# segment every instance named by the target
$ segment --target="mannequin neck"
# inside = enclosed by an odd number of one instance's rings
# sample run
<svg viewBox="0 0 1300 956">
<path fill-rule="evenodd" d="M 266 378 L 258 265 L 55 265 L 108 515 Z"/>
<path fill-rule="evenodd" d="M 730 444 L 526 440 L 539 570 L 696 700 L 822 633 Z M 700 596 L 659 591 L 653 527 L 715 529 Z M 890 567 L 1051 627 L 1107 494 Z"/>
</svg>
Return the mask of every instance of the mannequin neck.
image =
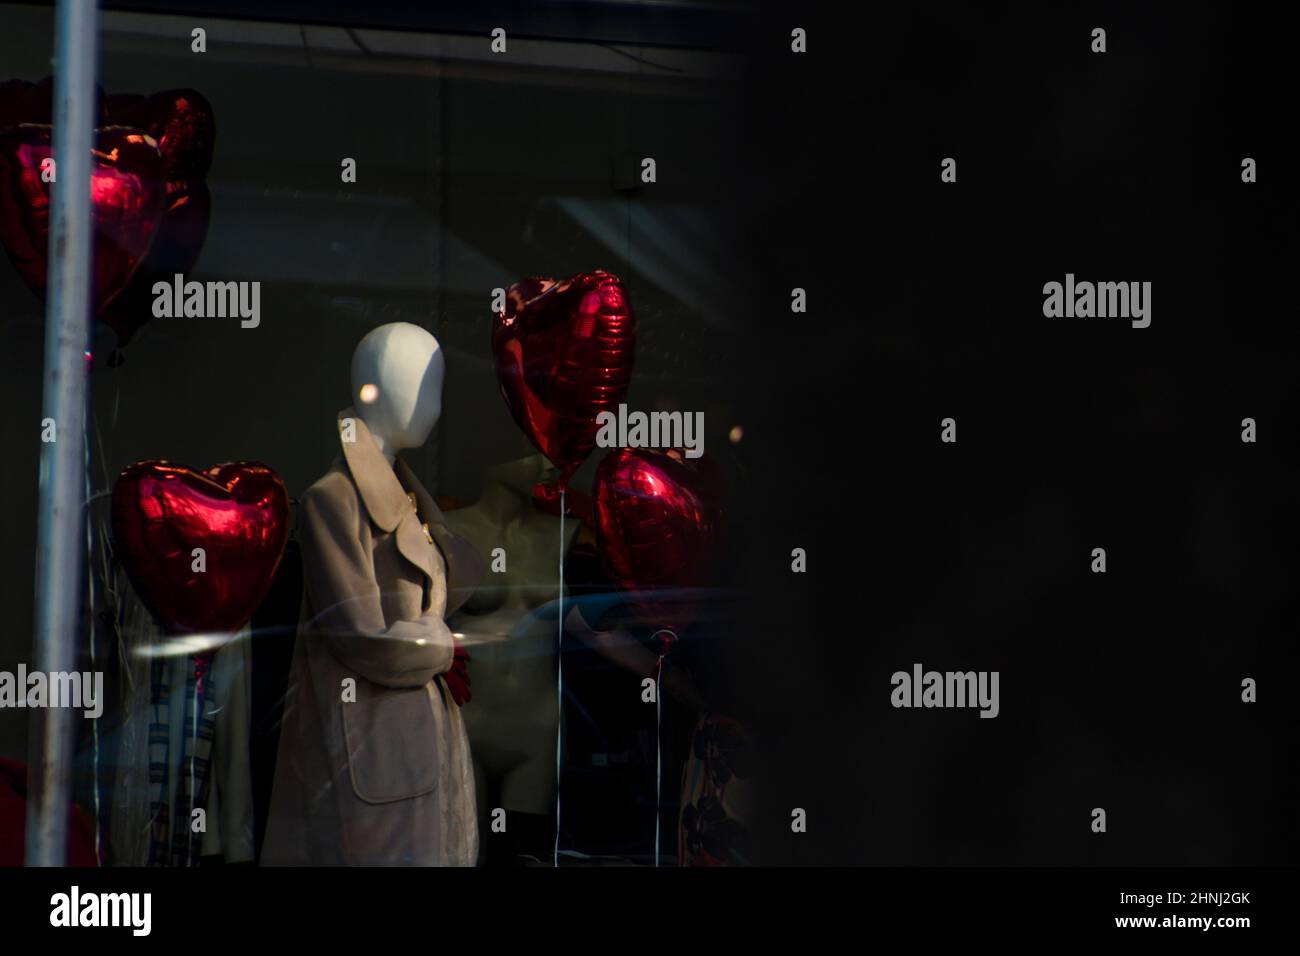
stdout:
<svg viewBox="0 0 1300 956">
<path fill-rule="evenodd" d="M 383 456 L 390 466 L 395 465 L 396 449 L 392 448 L 391 441 L 383 436 L 372 431 L 371 433 L 376 445 Z"/>
<path fill-rule="evenodd" d="M 361 409 L 357 411 L 365 423 L 376 446 L 391 467 L 395 463 L 396 453 L 401 450 L 401 445 L 396 441 L 395 436 L 389 434 L 380 421 L 380 416 L 372 413 L 368 415 L 366 409 Z"/>
<path fill-rule="evenodd" d="M 528 457 L 496 465 L 488 469 L 485 486 L 476 506 L 486 515 L 498 523 L 506 523 L 523 517 L 534 512 L 533 491 L 538 482 L 545 480 L 551 469 L 545 459 L 538 453 Z"/>
<path fill-rule="evenodd" d="M 532 510 L 531 496 L 522 494 L 518 489 L 510 487 L 496 479 L 487 485 L 476 504 L 479 509 L 496 524 L 505 524 L 523 516 Z"/>
</svg>

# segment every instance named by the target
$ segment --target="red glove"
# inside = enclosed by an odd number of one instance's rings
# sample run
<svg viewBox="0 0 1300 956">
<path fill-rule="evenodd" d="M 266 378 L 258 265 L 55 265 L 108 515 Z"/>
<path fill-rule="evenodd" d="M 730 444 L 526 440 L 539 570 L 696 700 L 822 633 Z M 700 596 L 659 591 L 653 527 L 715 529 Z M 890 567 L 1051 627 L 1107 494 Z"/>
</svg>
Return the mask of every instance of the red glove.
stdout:
<svg viewBox="0 0 1300 956">
<path fill-rule="evenodd" d="M 462 707 L 472 700 L 472 694 L 469 688 L 472 682 L 469 675 L 468 668 L 471 657 L 460 642 L 454 638 L 455 647 L 452 667 L 443 675 L 444 679 L 457 705 Z"/>
</svg>

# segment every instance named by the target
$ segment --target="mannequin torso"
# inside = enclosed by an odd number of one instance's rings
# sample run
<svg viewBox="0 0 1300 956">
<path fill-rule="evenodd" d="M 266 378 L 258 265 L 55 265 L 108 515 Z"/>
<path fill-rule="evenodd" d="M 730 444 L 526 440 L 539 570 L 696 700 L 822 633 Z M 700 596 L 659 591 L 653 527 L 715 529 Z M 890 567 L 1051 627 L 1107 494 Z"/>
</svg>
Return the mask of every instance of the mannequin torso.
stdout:
<svg viewBox="0 0 1300 956">
<path fill-rule="evenodd" d="M 537 510 L 532 503 L 532 488 L 550 473 L 545 459 L 538 455 L 490 468 L 485 492 L 474 505 L 445 513 L 448 527 L 474 544 L 490 568 L 478 590 L 449 623 L 462 637 L 471 652 L 474 700 L 465 713 L 476 765 L 481 815 L 490 793 L 507 812 L 551 814 L 555 792 L 555 745 L 557 725 L 556 650 L 558 624 L 553 607 L 559 592 L 560 519 Z M 579 521 L 570 517 L 564 521 L 564 548 L 567 553 L 579 530 Z M 504 549 L 505 571 L 493 572 L 493 551 Z M 534 613 L 549 604 L 549 614 Z"/>
</svg>

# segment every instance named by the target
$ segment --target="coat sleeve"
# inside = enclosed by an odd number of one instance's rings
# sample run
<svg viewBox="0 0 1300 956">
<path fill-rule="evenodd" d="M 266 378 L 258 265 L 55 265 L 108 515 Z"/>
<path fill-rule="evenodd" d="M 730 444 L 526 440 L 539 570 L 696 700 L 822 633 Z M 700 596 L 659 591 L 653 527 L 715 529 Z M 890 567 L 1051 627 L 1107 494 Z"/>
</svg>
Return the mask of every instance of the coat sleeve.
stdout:
<svg viewBox="0 0 1300 956">
<path fill-rule="evenodd" d="M 441 616 L 431 611 L 414 620 L 385 624 L 372 560 L 358 536 L 360 506 L 355 496 L 308 492 L 300 505 L 299 526 L 303 544 L 304 576 L 310 604 L 316 615 L 310 626 L 315 638 L 326 641 L 332 654 L 346 667 L 374 683 L 389 687 L 418 687 L 451 668 L 455 642 Z"/>
</svg>

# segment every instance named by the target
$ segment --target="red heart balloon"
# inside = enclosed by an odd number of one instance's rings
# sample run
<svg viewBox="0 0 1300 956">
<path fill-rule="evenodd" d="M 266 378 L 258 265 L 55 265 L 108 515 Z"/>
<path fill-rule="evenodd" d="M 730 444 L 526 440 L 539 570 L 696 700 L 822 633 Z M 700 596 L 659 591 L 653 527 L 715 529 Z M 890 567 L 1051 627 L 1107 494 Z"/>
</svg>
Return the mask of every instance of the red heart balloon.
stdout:
<svg viewBox="0 0 1300 956">
<path fill-rule="evenodd" d="M 140 598 L 170 633 L 232 633 L 250 620 L 268 593 L 287 541 L 288 497 L 283 483 L 273 470 L 257 462 L 226 463 L 201 472 L 155 459 L 134 463 L 120 474 L 112 494 L 112 521 L 117 551 Z M 203 549 L 206 568 L 196 571 L 195 548 Z"/>
<path fill-rule="evenodd" d="M 685 460 L 676 453 L 645 449 L 620 448 L 609 452 L 598 466 L 593 491 L 594 513 L 597 547 L 609 575 L 624 589 L 643 592 L 665 589 L 699 588 L 708 584 L 713 567 L 721 518 L 716 475 L 703 459 Z M 673 601 L 671 612 L 651 597 L 633 601 L 643 616 L 658 626 L 681 628 L 693 610 L 681 601 Z"/>
<path fill-rule="evenodd" d="M 200 93 L 190 89 L 167 90 L 153 95 L 145 101 L 146 126 L 140 127 L 156 139 L 170 179 L 202 180 L 210 169 L 216 134 L 215 121 L 210 104 Z"/>
<path fill-rule="evenodd" d="M 214 115 L 206 98 L 193 89 L 165 90 L 148 97 L 134 94 L 117 94 L 106 98 L 106 111 L 113 125 L 128 126 L 142 130 L 156 140 L 170 180 L 202 180 L 206 175 L 211 163 L 216 133 Z"/>
<path fill-rule="evenodd" d="M 162 160 L 154 141 L 138 130 L 110 126 L 96 131 L 96 147 L 92 150 L 91 199 L 94 228 L 93 267 L 93 304 L 97 315 L 124 288 L 150 248 L 166 202 L 166 183 Z M 50 126 L 22 124 L 0 136 L 0 242 L 30 288 L 43 298 L 46 286 L 49 227 L 50 184 L 43 181 L 42 161 L 52 158 Z"/>
<path fill-rule="evenodd" d="M 622 283 L 614 276 L 599 269 L 560 281 L 544 278 L 527 278 L 508 289 L 505 310 L 495 318 L 492 341 L 500 390 L 514 418 L 531 442 L 559 469 L 564 484 L 596 445 L 598 413 L 615 410 L 630 385 L 635 347 L 635 318 Z"/>
<path fill-rule="evenodd" d="M 166 280 L 170 286 L 175 273 L 188 274 L 196 263 L 207 234 L 211 209 L 211 199 L 207 186 L 202 182 L 192 185 L 184 181 L 168 183 L 167 207 L 161 218 L 156 235 L 145 258 L 125 288 L 106 308 L 101 317 L 116 333 L 118 347 L 126 346 L 140 327 L 153 318 L 154 284 L 160 280 Z"/>
</svg>

